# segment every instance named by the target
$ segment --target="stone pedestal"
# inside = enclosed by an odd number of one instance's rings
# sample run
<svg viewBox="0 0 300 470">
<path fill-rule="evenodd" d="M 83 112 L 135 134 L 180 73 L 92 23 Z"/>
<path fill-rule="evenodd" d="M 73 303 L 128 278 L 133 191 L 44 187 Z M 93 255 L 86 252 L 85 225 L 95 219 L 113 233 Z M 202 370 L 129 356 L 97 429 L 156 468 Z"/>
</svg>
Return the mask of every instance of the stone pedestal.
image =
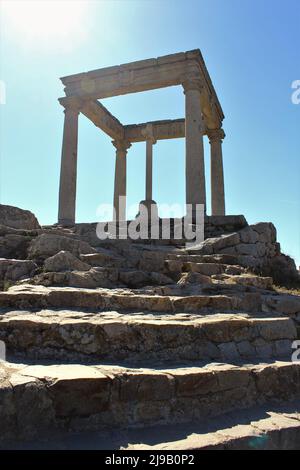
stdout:
<svg viewBox="0 0 300 470">
<path fill-rule="evenodd" d="M 150 200 L 146 199 L 148 200 L 142 200 L 139 204 L 139 214 L 143 213 L 147 209 L 148 219 L 149 220 L 153 219 L 156 220 L 158 219 L 158 209 L 157 204 L 154 200 Z"/>
</svg>

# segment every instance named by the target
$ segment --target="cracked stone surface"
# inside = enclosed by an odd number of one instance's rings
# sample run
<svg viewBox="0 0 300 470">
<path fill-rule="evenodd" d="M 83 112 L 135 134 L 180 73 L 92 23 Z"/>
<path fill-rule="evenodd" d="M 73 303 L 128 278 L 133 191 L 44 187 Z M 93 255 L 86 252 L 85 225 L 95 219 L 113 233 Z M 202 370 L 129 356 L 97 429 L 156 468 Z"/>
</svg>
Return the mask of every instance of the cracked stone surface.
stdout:
<svg viewBox="0 0 300 470">
<path fill-rule="evenodd" d="M 300 296 L 279 292 L 274 289 L 271 272 L 283 274 L 293 280 L 297 276 L 292 260 L 281 254 L 274 226 L 268 222 L 249 226 L 243 217 L 209 218 L 205 227 L 207 238 L 200 245 L 190 248 L 171 240 L 164 243 L 134 243 L 127 240 L 98 240 L 95 234 L 95 224 L 79 224 L 73 228 L 40 227 L 29 214 L 24 214 L 24 226 L 0 226 L 0 317 L 0 340 L 6 342 L 7 362 L 0 362 L 0 441 L 25 443 L 33 438 L 37 444 L 43 436 L 71 433 L 102 432 L 114 448 L 185 449 L 300 448 L 299 404 L 300 396 L 300 363 L 291 361 L 292 344 L 300 338 Z M 183 435 L 152 442 L 134 434 L 134 428 L 145 429 L 155 426 L 157 437 L 169 426 Z M 231 426 L 226 426 L 226 417 L 233 415 Z M 204 426 L 200 430 L 191 426 L 194 421 Z M 258 407 L 265 407 L 265 413 L 253 413 Z M 132 441 L 121 438 L 130 431 Z M 205 428 L 204 424 L 208 419 L 212 424 Z"/>
</svg>

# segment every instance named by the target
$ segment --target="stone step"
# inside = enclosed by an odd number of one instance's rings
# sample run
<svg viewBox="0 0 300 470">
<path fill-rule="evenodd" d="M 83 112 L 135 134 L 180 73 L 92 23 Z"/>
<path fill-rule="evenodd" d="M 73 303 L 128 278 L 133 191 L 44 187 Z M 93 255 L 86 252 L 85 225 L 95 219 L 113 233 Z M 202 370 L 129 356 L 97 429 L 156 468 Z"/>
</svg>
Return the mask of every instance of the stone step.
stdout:
<svg viewBox="0 0 300 470">
<path fill-rule="evenodd" d="M 126 287 L 137 288 L 152 285 L 165 285 L 174 283 L 174 281 L 165 275 L 158 272 L 146 272 L 139 270 L 108 267 L 99 267 L 92 267 L 88 270 L 83 271 L 75 270 L 71 270 L 59 272 L 43 272 L 33 277 L 29 282 L 33 285 L 55 286 L 68 287 L 74 287 L 91 289 L 100 288 L 109 288 Z M 28 277 L 25 281 L 19 284 L 28 284 Z"/>
<path fill-rule="evenodd" d="M 109 450 L 135 451 L 146 450 L 155 452 L 164 451 L 229 450 L 300 450 L 300 403 L 298 399 L 284 404 L 269 404 L 259 405 L 243 410 L 237 410 L 214 417 L 210 417 L 199 422 L 169 424 L 139 427 L 131 427 L 115 429 L 105 429 L 69 433 L 65 431 L 57 430 L 54 436 L 49 435 L 27 440 L 23 442 L 19 440 L 0 441 L 0 449 L 11 450 Z"/>
<path fill-rule="evenodd" d="M 24 285 L 14 286 L 5 292 L 0 292 L 0 308 L 34 308 L 39 309 L 48 307 L 53 308 L 77 308 L 102 310 L 109 309 L 137 311 L 168 312 L 210 312 L 214 311 L 221 312 L 231 311 L 254 312 L 262 312 L 262 296 L 259 292 L 231 291 L 226 295 L 218 295 L 218 291 L 212 290 L 212 295 L 159 295 L 149 291 L 145 292 L 126 289 L 90 289 L 66 287 L 51 287 Z"/>
<path fill-rule="evenodd" d="M 207 263 L 217 263 L 229 265 L 238 265 L 238 256 L 227 254 L 205 255 L 182 254 L 173 254 L 171 253 L 167 255 L 167 260 L 175 260 L 184 262 Z"/>
<path fill-rule="evenodd" d="M 284 317 L 249 316 L 245 314 L 214 314 L 206 316 L 187 314 L 126 314 L 110 311 L 100 313 L 73 311 L 42 310 L 37 312 L 23 311 L 25 312 L 13 311 L 0 315 L 0 339 L 5 342 L 8 355 L 19 355 L 36 359 L 58 359 L 63 361 L 84 360 L 128 360 L 138 362 L 149 360 L 172 361 L 191 360 L 206 361 L 216 360 L 221 361 L 287 357 L 292 355 L 292 342 L 297 339 L 297 330 L 292 319 Z"/>
<path fill-rule="evenodd" d="M 117 256 L 113 253 L 111 251 L 102 249 L 102 250 L 96 253 L 84 254 L 80 255 L 80 259 L 84 262 L 94 267 L 116 267 L 118 268 L 126 265 L 126 261 L 123 257 Z"/>
<path fill-rule="evenodd" d="M 216 263 L 201 263 L 189 261 L 175 260 L 167 260 L 165 263 L 168 271 L 173 272 L 197 272 L 207 276 L 222 274 L 239 275 L 245 272 L 245 270 L 243 267 L 236 265 L 231 265 Z"/>
<path fill-rule="evenodd" d="M 157 452 L 165 451 L 228 450 L 300 450 L 300 402 L 296 401 L 282 406 L 272 406 L 256 407 L 246 410 L 235 412 L 234 415 L 229 413 L 222 417 L 211 419 L 204 425 L 191 424 L 177 425 L 175 429 L 170 426 L 161 426 L 154 429 L 148 429 L 138 435 L 131 433 L 127 442 L 134 442 L 126 446 L 124 450 L 133 451 L 145 450 Z M 163 435 L 163 441 L 158 437 Z"/>
<path fill-rule="evenodd" d="M 130 368 L 118 365 L 98 365 L 89 366 L 76 364 L 50 365 L 29 365 L 0 362 L 0 389 L 1 401 L 0 414 L 1 430 L 0 439 L 28 439 L 32 436 L 57 429 L 64 429 L 69 432 L 81 430 L 161 424 L 171 424 L 195 421 L 200 422 L 209 417 L 218 416 L 230 411 L 249 408 L 258 403 L 284 402 L 300 398 L 300 364 L 280 361 L 263 364 L 234 366 L 229 364 L 210 364 L 205 367 L 197 367 L 186 364 L 179 367 L 175 365 L 169 368 Z"/>
</svg>

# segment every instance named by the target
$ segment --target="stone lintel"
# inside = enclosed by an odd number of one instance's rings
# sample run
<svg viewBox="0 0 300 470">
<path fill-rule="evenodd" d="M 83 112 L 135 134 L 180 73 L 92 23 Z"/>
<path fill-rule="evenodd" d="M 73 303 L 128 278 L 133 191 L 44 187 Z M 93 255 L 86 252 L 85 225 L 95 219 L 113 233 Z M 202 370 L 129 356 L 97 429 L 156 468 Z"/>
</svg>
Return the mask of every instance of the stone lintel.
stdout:
<svg viewBox="0 0 300 470">
<path fill-rule="evenodd" d="M 155 140 L 161 140 L 168 139 L 181 138 L 185 137 L 185 119 L 178 119 L 176 120 L 170 120 L 154 121 L 146 123 L 127 125 L 124 126 L 125 134 L 126 139 L 132 142 L 141 142 L 147 140 L 147 125 L 151 124 L 153 129 L 153 136 Z"/>
<path fill-rule="evenodd" d="M 224 117 L 223 112 L 204 62 L 203 58 L 199 49 L 195 50 L 124 64 L 117 66 L 100 69 L 61 78 L 62 82 L 66 86 L 65 90 L 66 96 L 79 96 L 92 99 L 97 99 L 144 91 L 171 86 L 180 85 L 188 79 L 193 78 L 200 79 L 203 85 L 202 110 L 206 121 L 206 125 L 211 128 L 220 126 Z"/>
<path fill-rule="evenodd" d="M 124 128 L 120 121 L 109 112 L 102 104 L 97 101 L 87 101 L 82 108 L 81 112 L 88 118 L 98 127 L 102 130 L 112 138 L 116 140 L 120 140 L 124 138 Z"/>
</svg>

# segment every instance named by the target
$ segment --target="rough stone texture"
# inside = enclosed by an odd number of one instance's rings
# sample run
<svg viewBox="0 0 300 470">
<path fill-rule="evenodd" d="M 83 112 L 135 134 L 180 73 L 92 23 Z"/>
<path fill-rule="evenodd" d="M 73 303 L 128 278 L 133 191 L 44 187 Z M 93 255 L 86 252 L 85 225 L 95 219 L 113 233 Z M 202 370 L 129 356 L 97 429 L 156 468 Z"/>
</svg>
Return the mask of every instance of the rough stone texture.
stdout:
<svg viewBox="0 0 300 470">
<path fill-rule="evenodd" d="M 198 246 L 188 249 L 177 241 L 135 242 L 124 240 L 99 240 L 95 235 L 96 224 L 80 224 L 72 228 L 48 227 L 32 231 L 0 226 L 0 253 L 9 258 L 0 261 L 0 271 L 3 279 L 16 284 L 0 294 L 0 340 L 5 341 L 9 360 L 17 356 L 17 363 L 0 363 L 0 406 L 1 438 L 23 439 L 58 428 L 71 432 L 80 430 L 158 425 L 169 423 L 198 422 L 233 411 L 250 408 L 259 403 L 270 403 L 271 410 L 275 400 L 286 405 L 288 400 L 299 398 L 300 375 L 298 363 L 291 363 L 292 344 L 300 335 L 300 297 L 279 292 L 273 288 L 272 271 L 275 267 L 287 277 L 298 275 L 292 262 L 281 254 L 273 224 L 264 223 L 248 226 L 243 217 L 217 216 L 206 221 L 210 237 Z M 252 429 L 233 428 L 231 432 L 232 439 L 218 441 L 219 431 L 209 438 L 220 447 L 229 445 L 242 447 Z M 297 430 L 289 420 L 281 426 L 294 443 Z M 275 436 L 273 428 L 266 423 L 266 436 Z M 49 366 L 37 365 L 46 359 Z M 109 366 L 94 365 L 105 361 Z"/>
<path fill-rule="evenodd" d="M 25 259 L 27 258 L 27 253 L 28 247 L 33 238 L 39 233 L 36 231 L 28 231 L 16 229 L 0 225 L 0 257 L 8 258 Z"/>
<path fill-rule="evenodd" d="M 0 339 L 4 340 L 11 352 L 34 358 L 57 358 L 63 360 L 72 360 L 82 356 L 86 358 L 116 360 L 129 359 L 134 361 L 157 360 L 173 361 L 178 360 L 229 360 L 233 358 L 284 357 L 290 354 L 292 341 L 297 338 L 297 331 L 292 320 L 285 317 L 250 318 L 246 316 L 225 314 L 202 316 L 195 314 L 162 314 L 153 316 L 141 313 L 121 315 L 115 312 L 87 313 L 69 310 L 58 313 L 52 310 L 43 310 L 33 315 L 30 311 L 20 312 L 15 311 L 1 316 L 0 324 Z M 265 355 L 261 345 L 269 346 L 270 354 Z"/>
<path fill-rule="evenodd" d="M 4 205 L 0 204 L 0 224 L 6 226 L 18 229 L 31 230 L 40 229 L 40 226 L 34 214 L 28 210 L 24 210 L 14 206 Z"/>
<path fill-rule="evenodd" d="M 154 452 L 212 450 L 298 450 L 300 445 L 300 418 L 299 403 L 295 402 L 289 406 L 283 407 L 278 406 L 274 409 L 269 407 L 253 408 L 250 413 L 238 412 L 227 416 L 227 421 L 212 419 L 204 425 L 180 426 L 177 433 L 170 427 L 164 427 L 164 434 L 161 439 L 155 438 L 155 428 L 153 434 L 149 432 L 143 436 L 135 437 L 134 444 L 126 444 L 125 449 L 131 451 L 146 450 Z M 126 442 L 131 442 L 129 437 Z M 219 429 L 215 433 L 213 429 Z M 230 428 L 228 421 L 232 424 Z M 237 424 L 238 420 L 242 424 Z"/>
<path fill-rule="evenodd" d="M 44 234 L 46 233 L 40 235 L 31 242 L 28 253 L 28 257 L 31 259 L 45 259 L 58 253 L 61 251 L 68 251 L 75 256 L 78 257 L 83 254 L 93 253 L 97 251 L 85 242 L 75 239 L 69 237 L 50 234 Z"/>
<path fill-rule="evenodd" d="M 128 289 L 118 289 L 114 290 L 106 289 L 83 289 L 79 290 L 71 287 L 54 287 L 32 286 L 24 283 L 23 285 L 11 287 L 7 292 L 0 292 L 0 304 L 4 307 L 26 307 L 42 308 L 45 306 L 53 307 L 96 308 L 102 309 L 108 306 L 115 308 L 153 311 L 176 312 L 180 311 L 193 312 L 201 311 L 206 312 L 215 309 L 220 309 L 223 311 L 237 311 L 242 308 L 245 312 L 252 311 L 260 311 L 262 304 L 261 295 L 258 293 L 236 292 L 220 295 L 219 293 L 190 295 L 171 295 L 159 295 L 150 291 L 143 291 L 138 292 Z M 91 273 L 91 271 L 83 273 L 86 275 Z"/>
<path fill-rule="evenodd" d="M 29 260 L 20 260 L 0 258 L 0 281 L 10 281 L 14 282 L 23 279 L 32 277 L 37 269 L 37 265 L 33 261 Z"/>
<path fill-rule="evenodd" d="M 112 251 L 109 250 L 99 249 L 99 247 L 97 253 L 84 254 L 80 255 L 80 259 L 85 263 L 87 263 L 95 267 L 101 266 L 105 267 L 109 266 L 110 267 L 121 267 L 124 263 L 125 265 L 125 260 L 123 257 L 119 256 L 115 256 Z"/>
<path fill-rule="evenodd" d="M 83 271 L 88 271 L 91 267 L 89 264 L 85 263 L 77 258 L 68 251 L 61 251 L 51 257 L 47 258 L 44 263 L 44 271 L 49 272 L 72 271 L 72 270 Z"/>
<path fill-rule="evenodd" d="M 281 362 L 277 362 L 272 365 L 234 367 L 230 365 L 221 365 L 206 369 L 195 367 L 156 370 L 150 369 L 138 369 L 109 366 L 58 365 L 52 366 L 21 366 L 16 364 L 0 365 L 2 376 L 1 389 L 6 401 L 6 407 L 0 409 L 2 426 L 1 439 L 16 435 L 23 438 L 29 433 L 33 435 L 45 430 L 58 428 L 68 423 L 68 430 L 79 430 L 108 425 L 112 426 L 186 422 L 196 420 L 251 406 L 257 401 L 267 403 L 273 400 L 281 401 L 298 398 L 300 391 L 299 373 L 300 365 Z M 28 417 L 28 403 L 35 401 L 35 405 Z M 284 387 L 278 386 L 283 379 Z M 81 398 L 89 397 L 88 401 Z"/>
<path fill-rule="evenodd" d="M 205 216 L 205 238 L 212 237 L 217 237 L 224 234 L 229 233 L 235 232 L 247 226 L 247 221 L 243 215 L 231 216 L 229 215 L 224 216 Z"/>
<path fill-rule="evenodd" d="M 112 268 L 93 268 L 89 266 L 90 270 L 79 271 L 47 272 L 36 275 L 31 280 L 32 284 L 48 286 L 66 286 L 82 288 L 93 289 L 99 287 L 113 287 L 117 284 L 118 276 L 116 269 Z"/>
<path fill-rule="evenodd" d="M 203 284 L 212 284 L 212 280 L 211 277 L 202 274 L 197 272 L 186 272 L 188 273 L 183 273 L 178 282 L 178 285 L 184 286 L 190 284 L 198 284 L 196 285 Z"/>
<path fill-rule="evenodd" d="M 297 285 L 299 284 L 299 272 L 296 267 L 294 260 L 288 256 L 281 254 L 269 259 L 264 265 L 261 270 L 262 275 L 271 275 L 276 283 L 280 285 L 294 284 Z"/>
</svg>

